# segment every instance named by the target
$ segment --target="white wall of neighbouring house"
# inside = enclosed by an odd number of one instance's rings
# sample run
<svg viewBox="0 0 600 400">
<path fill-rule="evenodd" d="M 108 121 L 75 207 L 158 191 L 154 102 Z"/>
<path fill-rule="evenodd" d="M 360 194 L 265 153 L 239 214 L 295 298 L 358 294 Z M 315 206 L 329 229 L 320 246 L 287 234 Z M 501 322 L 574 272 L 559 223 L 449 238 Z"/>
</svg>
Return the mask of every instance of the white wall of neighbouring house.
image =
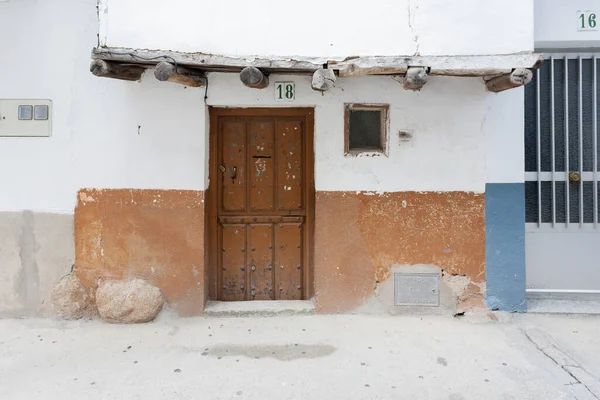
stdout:
<svg viewBox="0 0 600 400">
<path fill-rule="evenodd" d="M 559 49 L 600 47 L 600 4 L 595 0 L 573 0 L 569 1 L 555 0 L 534 0 L 534 27 L 535 47 L 539 49 Z"/>
<path fill-rule="evenodd" d="M 454 0 L 373 0 L 369 2 L 332 0 L 307 0 L 300 2 L 268 0 L 257 3 L 240 0 L 233 0 L 213 2 L 182 0 L 161 1 L 157 0 L 100 0 L 101 44 L 114 47 L 173 50 L 231 55 L 344 57 L 358 55 L 451 55 L 502 54 L 531 51 L 533 46 L 533 0 Z"/>
</svg>

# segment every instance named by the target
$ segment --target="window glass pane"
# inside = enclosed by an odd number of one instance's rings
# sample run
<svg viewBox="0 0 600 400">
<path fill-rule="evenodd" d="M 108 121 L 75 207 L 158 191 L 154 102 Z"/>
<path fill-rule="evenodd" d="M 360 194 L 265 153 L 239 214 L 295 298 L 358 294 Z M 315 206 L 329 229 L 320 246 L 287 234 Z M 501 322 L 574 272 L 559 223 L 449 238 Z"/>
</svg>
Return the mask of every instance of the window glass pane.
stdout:
<svg viewBox="0 0 600 400">
<path fill-rule="evenodd" d="M 381 141 L 382 118 L 381 116 L 382 110 L 355 110 L 349 109 L 348 145 L 350 150 L 367 149 L 375 149 L 382 150 L 383 147 Z"/>
</svg>

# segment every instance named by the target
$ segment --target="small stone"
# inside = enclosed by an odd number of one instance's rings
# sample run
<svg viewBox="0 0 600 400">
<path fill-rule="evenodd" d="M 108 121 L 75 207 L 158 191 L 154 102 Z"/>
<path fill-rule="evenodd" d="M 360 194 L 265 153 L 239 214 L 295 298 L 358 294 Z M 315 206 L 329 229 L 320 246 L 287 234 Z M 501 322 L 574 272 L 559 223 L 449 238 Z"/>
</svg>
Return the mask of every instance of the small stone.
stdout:
<svg viewBox="0 0 600 400">
<path fill-rule="evenodd" d="M 143 279 L 136 278 L 128 281 L 108 281 L 101 284 L 96 293 L 96 303 L 101 317 L 107 321 L 113 323 L 141 323 L 148 322 L 154 319 L 162 309 L 164 302 L 163 297 L 159 289 Z"/>
<path fill-rule="evenodd" d="M 503 361 L 502 365 L 505 366 L 508 364 L 504 362 Z"/>
<path fill-rule="evenodd" d="M 95 382 L 91 382 L 90 385 L 95 385 Z"/>
<path fill-rule="evenodd" d="M 369 384 L 365 384 L 365 387 L 370 387 L 370 385 Z"/>
<path fill-rule="evenodd" d="M 424 377 L 423 376 L 419 376 L 419 379 L 424 379 Z"/>
<path fill-rule="evenodd" d="M 218 359 L 222 359 L 222 357 L 220 356 L 218 357 L 216 358 Z"/>
<path fill-rule="evenodd" d="M 128 347 L 127 345 L 127 348 L 128 350 L 132 348 L 133 347 L 129 345 Z"/>
<path fill-rule="evenodd" d="M 173 371 L 176 373 L 180 373 L 181 371 L 182 370 L 178 368 Z"/>
<path fill-rule="evenodd" d="M 201 355 L 203 356 L 205 356 L 209 353 L 205 352 L 202 352 Z"/>
<path fill-rule="evenodd" d="M 489 382 L 489 380 L 487 379 L 485 379 L 485 382 Z"/>
<path fill-rule="evenodd" d="M 239 391 L 235 394 L 240 395 L 242 394 L 242 391 Z"/>
<path fill-rule="evenodd" d="M 207 335 L 210 337 L 212 337 L 212 334 Z"/>
<path fill-rule="evenodd" d="M 363 361 L 363 363 L 361 363 L 361 366 L 365 366 L 366 365 Z"/>
<path fill-rule="evenodd" d="M 134 361 L 134 364 L 137 364 L 138 362 L 139 361 Z"/>
<path fill-rule="evenodd" d="M 70 273 L 54 286 L 51 297 L 54 310 L 59 317 L 67 319 L 72 319 L 89 318 L 93 317 L 96 313 L 94 308 L 90 301 L 90 298 L 86 289 L 74 273 Z"/>
</svg>

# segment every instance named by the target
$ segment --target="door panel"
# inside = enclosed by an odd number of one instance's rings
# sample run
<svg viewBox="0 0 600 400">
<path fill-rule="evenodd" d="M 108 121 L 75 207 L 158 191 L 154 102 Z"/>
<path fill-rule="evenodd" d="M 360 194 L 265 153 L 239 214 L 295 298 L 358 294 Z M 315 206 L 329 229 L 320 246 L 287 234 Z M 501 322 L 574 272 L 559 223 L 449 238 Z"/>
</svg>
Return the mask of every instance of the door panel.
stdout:
<svg viewBox="0 0 600 400">
<path fill-rule="evenodd" d="M 293 213 L 303 209 L 303 204 L 302 200 L 303 194 L 303 167 L 302 162 L 303 156 L 302 133 L 302 124 L 298 121 L 280 121 L 277 126 L 277 135 L 278 139 L 277 148 L 277 173 L 278 177 L 277 188 L 277 197 L 278 209 L 282 211 L 288 210 Z"/>
<path fill-rule="evenodd" d="M 220 228 L 221 235 L 222 251 L 220 267 L 221 265 L 222 300 L 227 301 L 239 301 L 245 299 L 246 287 L 245 283 L 247 274 L 246 265 L 246 244 L 247 236 L 245 224 L 223 224 Z"/>
<path fill-rule="evenodd" d="M 303 223 L 281 223 L 278 227 L 278 269 L 277 286 L 280 299 L 291 300 L 302 299 L 302 285 L 303 281 L 302 260 L 302 255 L 303 251 L 302 247 L 303 227 Z"/>
<path fill-rule="evenodd" d="M 274 209 L 274 155 L 274 125 L 273 121 L 249 122 L 249 151 L 251 164 L 249 169 L 250 185 L 250 210 L 255 211 L 273 211 Z"/>
<path fill-rule="evenodd" d="M 222 129 L 222 143 L 219 167 L 222 178 L 221 182 L 222 186 L 220 191 L 222 202 L 221 209 L 224 211 L 246 211 L 246 123 L 242 122 L 228 121 L 224 121 Z"/>
<path fill-rule="evenodd" d="M 211 197 L 215 200 L 213 233 L 216 237 L 215 255 L 209 255 L 210 259 L 215 261 L 215 299 L 225 301 L 262 300 L 297 300 L 305 298 L 309 292 L 306 288 L 309 255 L 306 251 L 310 238 L 306 224 L 308 217 L 307 182 L 306 165 L 306 146 L 313 143 L 307 140 L 306 117 L 298 117 L 298 109 L 287 116 L 285 110 L 265 111 L 264 115 L 250 116 L 243 109 L 240 115 L 226 115 L 211 119 L 213 137 L 210 144 L 217 147 L 211 152 L 216 156 L 216 166 L 211 168 L 211 183 L 216 182 L 216 194 Z"/>
<path fill-rule="evenodd" d="M 525 180 L 526 256 L 527 290 L 531 292 L 570 292 L 576 294 L 583 292 L 600 292 L 600 270 L 596 255 L 600 240 L 600 140 L 597 124 L 600 113 L 597 100 L 600 95 L 600 54 L 578 54 L 573 52 L 564 54 L 549 54 L 540 69 L 535 71 L 533 81 L 525 87 Z"/>
<path fill-rule="evenodd" d="M 273 261 L 273 224 L 251 224 L 249 237 L 250 245 L 249 259 L 251 283 L 250 288 L 250 300 L 270 300 L 274 299 L 273 282 L 274 282 Z"/>
</svg>

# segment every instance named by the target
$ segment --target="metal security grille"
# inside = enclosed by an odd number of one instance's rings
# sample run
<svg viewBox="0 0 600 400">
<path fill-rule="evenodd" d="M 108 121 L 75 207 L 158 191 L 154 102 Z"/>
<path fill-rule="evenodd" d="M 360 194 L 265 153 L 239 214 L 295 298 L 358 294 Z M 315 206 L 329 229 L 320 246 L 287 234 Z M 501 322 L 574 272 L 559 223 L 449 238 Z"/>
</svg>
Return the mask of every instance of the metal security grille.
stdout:
<svg viewBox="0 0 600 400">
<path fill-rule="evenodd" d="M 533 82 L 525 88 L 525 163 L 526 219 L 528 231 L 551 230 L 563 230 L 574 231 L 593 230 L 600 232 L 598 225 L 600 203 L 598 178 L 600 166 L 598 158 L 598 86 L 599 54 L 548 54 L 542 68 L 535 72 Z"/>
</svg>

